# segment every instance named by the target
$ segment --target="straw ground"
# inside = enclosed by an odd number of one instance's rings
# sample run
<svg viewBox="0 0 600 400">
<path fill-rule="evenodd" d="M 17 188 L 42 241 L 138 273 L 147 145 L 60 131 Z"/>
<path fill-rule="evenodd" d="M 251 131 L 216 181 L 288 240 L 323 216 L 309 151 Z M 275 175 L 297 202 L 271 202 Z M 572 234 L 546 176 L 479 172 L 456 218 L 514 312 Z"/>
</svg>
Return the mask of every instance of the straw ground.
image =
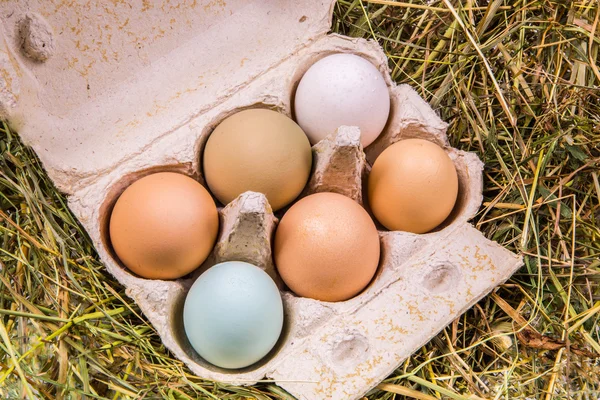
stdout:
<svg viewBox="0 0 600 400">
<path fill-rule="evenodd" d="M 600 399 L 600 328 L 600 257 L 600 72 L 598 64 L 600 43 L 598 0 L 452 0 L 415 1 L 359 0 L 337 3 L 332 31 L 377 40 L 387 51 L 394 80 L 413 85 L 449 123 L 452 146 L 477 153 L 485 163 L 485 202 L 473 223 L 489 238 L 525 256 L 525 265 L 512 279 L 455 321 L 409 359 L 368 397 L 372 399 Z M 248 389 L 210 382 L 194 376 L 163 348 L 157 335 L 119 285 L 105 272 L 84 232 L 66 206 L 66 198 L 56 191 L 34 155 L 5 124 L 0 133 L 0 398 L 83 399 L 290 398 L 285 392 L 269 381 Z"/>
</svg>

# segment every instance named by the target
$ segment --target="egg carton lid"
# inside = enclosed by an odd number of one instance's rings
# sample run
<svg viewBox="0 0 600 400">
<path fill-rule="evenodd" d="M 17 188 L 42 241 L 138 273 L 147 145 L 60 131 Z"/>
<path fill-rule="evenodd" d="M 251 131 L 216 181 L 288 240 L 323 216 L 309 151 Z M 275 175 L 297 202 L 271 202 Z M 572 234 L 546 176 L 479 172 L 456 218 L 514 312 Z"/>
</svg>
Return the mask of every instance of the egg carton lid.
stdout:
<svg viewBox="0 0 600 400">
<path fill-rule="evenodd" d="M 325 35 L 330 27 L 334 1 L 188 0 L 89 2 L 51 2 L 43 0 L 0 2 L 0 16 L 2 23 L 0 46 L 0 68 L 4 79 L 0 79 L 0 117 L 7 119 L 25 141 L 35 149 L 49 174 L 60 190 L 71 193 L 74 185 L 93 180 L 139 153 L 159 139 L 225 100 L 239 88 L 271 69 L 318 37 Z"/>
</svg>

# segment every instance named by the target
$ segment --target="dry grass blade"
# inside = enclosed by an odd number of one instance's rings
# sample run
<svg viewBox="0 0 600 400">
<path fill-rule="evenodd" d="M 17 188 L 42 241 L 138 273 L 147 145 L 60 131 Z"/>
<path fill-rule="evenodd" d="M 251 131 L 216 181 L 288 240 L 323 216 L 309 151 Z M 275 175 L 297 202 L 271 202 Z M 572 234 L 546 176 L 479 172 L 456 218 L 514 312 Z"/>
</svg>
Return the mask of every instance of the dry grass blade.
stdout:
<svg viewBox="0 0 600 400">
<path fill-rule="evenodd" d="M 416 390 L 408 388 L 399 385 L 384 383 L 382 383 L 377 386 L 378 389 L 388 392 L 402 395 L 411 398 L 419 400 L 437 400 L 437 398 L 433 396 L 428 395 Z"/>
<path fill-rule="evenodd" d="M 497 95 L 504 110 L 509 119 L 510 124 L 514 127 L 516 122 L 513 114 L 505 98 L 486 57 L 483 53 L 479 45 L 474 38 L 458 13 L 452 4 L 449 0 L 442 0 L 447 6 L 465 32 L 465 34 L 481 58 L 493 84 L 497 92 Z"/>
<path fill-rule="evenodd" d="M 334 9 L 333 31 L 379 41 L 386 52 L 394 80 L 412 85 L 450 123 L 449 136 L 452 146 L 477 153 L 485 163 L 484 206 L 473 222 L 487 237 L 525 256 L 525 266 L 491 296 L 483 300 L 405 362 L 383 385 L 367 394 L 370 399 L 422 398 L 427 399 L 600 399 L 600 361 L 587 357 L 600 352 L 600 136 L 599 9 L 597 0 L 560 1 L 556 0 L 433 0 L 429 1 L 339 0 Z M 104 270 L 85 233 L 69 211 L 65 197 L 55 190 L 36 157 L 6 125 L 0 127 L 0 398 L 71 399 L 290 399 L 286 392 L 269 381 L 250 388 L 207 381 L 193 375 L 166 351 L 152 328 L 118 283 Z"/>
</svg>

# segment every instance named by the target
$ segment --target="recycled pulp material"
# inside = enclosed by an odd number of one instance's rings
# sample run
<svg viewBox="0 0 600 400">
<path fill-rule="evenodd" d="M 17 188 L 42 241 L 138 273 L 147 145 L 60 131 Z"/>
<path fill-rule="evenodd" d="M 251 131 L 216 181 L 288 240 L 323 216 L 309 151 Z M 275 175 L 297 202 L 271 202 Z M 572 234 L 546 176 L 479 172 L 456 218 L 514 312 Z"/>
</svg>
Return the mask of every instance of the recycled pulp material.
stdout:
<svg viewBox="0 0 600 400">
<path fill-rule="evenodd" d="M 328 34 L 334 1 L 169 0 L 130 2 L 49 2 L 42 0 L 25 0 L 0 3 L 2 24 L 0 62 L 0 113 L 36 151 L 57 187 L 68 194 L 70 207 L 88 232 L 109 272 L 120 281 L 154 326 L 168 349 L 201 377 L 249 385 L 263 378 L 271 379 L 300 399 L 358 399 L 394 370 L 409 355 L 513 273 L 521 264 L 521 259 L 487 239 L 467 222 L 476 212 L 482 200 L 482 164 L 475 155 L 448 147 L 445 124 L 411 87 L 391 82 L 385 55 L 377 43 Z M 327 303 L 298 297 L 285 290 L 272 263 L 270 242 L 277 220 L 263 194 L 247 192 L 221 210 L 221 232 L 212 256 L 191 277 L 172 281 L 151 281 L 130 274 L 113 255 L 106 231 L 110 210 L 119 194 L 136 178 L 158 171 L 178 171 L 202 181 L 201 152 L 212 129 L 228 115 L 249 107 L 267 107 L 291 116 L 294 89 L 303 73 L 319 58 L 338 52 L 356 53 L 379 67 L 390 89 L 391 116 L 383 134 L 363 153 L 357 128 L 344 127 L 314 146 L 314 171 L 304 194 L 332 190 L 361 202 L 369 165 L 390 144 L 408 137 L 424 138 L 443 146 L 456 165 L 460 184 L 459 199 L 452 215 L 437 232 L 421 235 L 381 230 L 382 257 L 378 273 L 368 288 L 357 297 L 341 303 Z M 285 329 L 277 346 L 263 361 L 242 370 L 222 370 L 203 361 L 191 349 L 182 330 L 182 307 L 186 292 L 197 275 L 214 263 L 232 258 L 253 262 L 265 269 L 280 285 L 285 306 Z"/>
</svg>

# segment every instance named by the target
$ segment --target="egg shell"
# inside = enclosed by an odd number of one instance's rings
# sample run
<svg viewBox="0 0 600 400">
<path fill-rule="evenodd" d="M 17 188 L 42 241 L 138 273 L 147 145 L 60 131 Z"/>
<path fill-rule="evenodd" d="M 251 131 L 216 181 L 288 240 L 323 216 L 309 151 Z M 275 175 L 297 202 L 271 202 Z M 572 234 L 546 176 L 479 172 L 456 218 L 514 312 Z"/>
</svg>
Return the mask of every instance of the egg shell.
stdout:
<svg viewBox="0 0 600 400">
<path fill-rule="evenodd" d="M 110 218 L 110 238 L 112 247 L 120 260 L 126 267 L 141 277 L 152 279 L 175 279 L 190 273 L 202 264 L 211 251 L 217 236 L 219 225 L 218 214 L 215 203 L 209 193 L 200 183 L 185 175 L 169 172 L 162 172 L 146 176 L 136 181 L 123 192 L 116 202 Z"/>
<path fill-rule="evenodd" d="M 389 229 L 417 233 L 426 233 L 440 225 L 450 214 L 456 202 L 458 193 L 458 176 L 453 162 L 440 146 L 423 139 L 406 139 L 389 146 L 376 160 L 369 175 L 368 186 L 369 204 L 373 213 L 379 222 Z"/>
<path fill-rule="evenodd" d="M 312 165 L 312 154 L 310 144 L 302 129 L 292 120 L 284 115 L 267 109 L 249 109 L 234 114 L 222 121 L 211 134 L 205 147 L 203 163 L 205 177 L 210 190 L 223 204 L 227 204 L 243 192 L 252 191 L 265 194 L 274 210 L 278 210 L 293 201 L 300 193 L 308 180 Z"/>
<path fill-rule="evenodd" d="M 380 252 L 379 236 L 375 226 L 367 212 L 356 202 L 342 195 L 334 193 L 318 193 L 303 198 L 292 206 L 283 217 L 276 231 L 274 247 L 274 258 L 277 269 L 281 277 L 291 290 L 300 296 L 331 302 L 346 300 L 358 294 L 369 284 L 377 269 Z"/>
<path fill-rule="evenodd" d="M 207 361 L 222 368 L 236 369 L 246 367 L 258 361 L 271 351 L 277 342 L 283 328 L 283 304 L 278 290 L 272 279 L 261 269 L 251 264 L 237 261 L 231 261 L 215 265 L 202 274 L 194 283 L 187 294 L 184 305 L 183 318 L 185 332 L 190 343 L 199 355 Z"/>
<path fill-rule="evenodd" d="M 388 88 L 383 77 L 377 68 L 368 61 L 358 55 L 338 53 L 326 57 L 316 62 L 309 68 L 301 79 L 295 94 L 294 107 L 296 120 L 308 136 L 312 144 L 317 143 L 343 125 L 359 127 L 362 134 L 361 141 L 364 148 L 372 143 L 379 135 L 385 127 L 389 115 L 390 105 L 390 100 Z"/>
</svg>

